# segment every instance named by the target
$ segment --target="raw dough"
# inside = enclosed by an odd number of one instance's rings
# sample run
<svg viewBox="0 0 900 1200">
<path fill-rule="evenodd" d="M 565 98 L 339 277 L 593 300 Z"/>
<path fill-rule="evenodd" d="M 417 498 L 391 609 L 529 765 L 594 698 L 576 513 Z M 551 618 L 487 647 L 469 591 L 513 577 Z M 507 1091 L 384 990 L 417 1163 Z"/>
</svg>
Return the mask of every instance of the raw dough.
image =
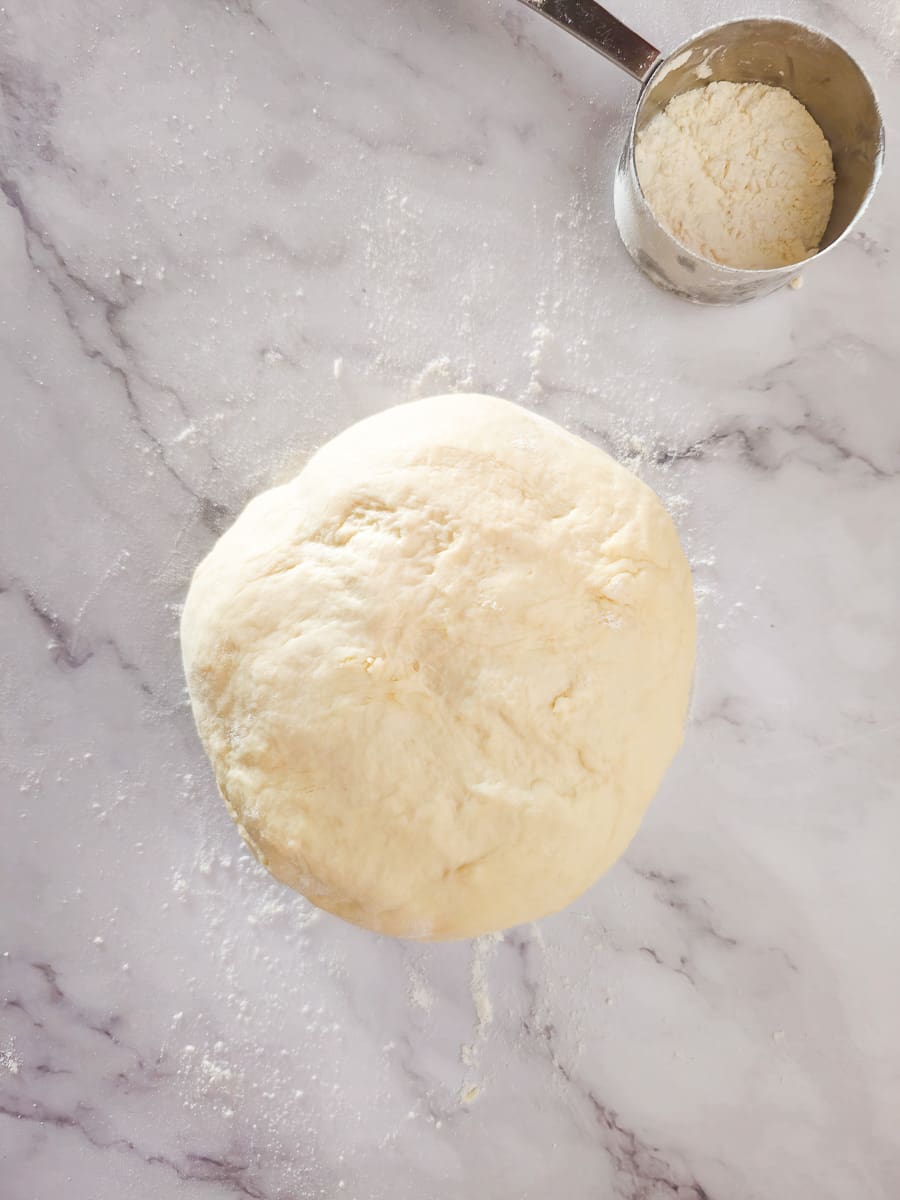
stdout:
<svg viewBox="0 0 900 1200">
<path fill-rule="evenodd" d="M 682 738 L 694 653 L 695 622 L 690 572 L 672 523 L 653 491 L 600 450 L 512 403 L 481 396 L 453 395 L 398 406 L 355 425 L 321 449 L 295 479 L 255 498 L 196 571 L 182 617 L 182 645 L 195 717 L 226 802 L 245 839 L 270 871 L 321 907 L 367 928 L 405 937 L 440 939 L 481 934 L 557 911 L 582 893 L 625 849 Z"/>
<path fill-rule="evenodd" d="M 815 253 L 826 230 L 833 203 L 834 170 L 830 145 L 816 122 L 804 106 L 785 89 L 757 83 L 716 82 L 676 96 L 637 136 L 634 159 L 642 190 L 656 217 L 682 244 L 714 262 L 737 268 L 768 269 L 799 263 Z"/>
</svg>

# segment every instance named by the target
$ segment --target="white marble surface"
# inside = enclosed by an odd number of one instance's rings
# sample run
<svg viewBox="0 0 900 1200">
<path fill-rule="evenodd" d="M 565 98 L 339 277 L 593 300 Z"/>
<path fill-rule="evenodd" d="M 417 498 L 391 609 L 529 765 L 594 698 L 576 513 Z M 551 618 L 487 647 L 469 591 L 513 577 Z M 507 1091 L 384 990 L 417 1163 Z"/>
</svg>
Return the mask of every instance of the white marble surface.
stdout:
<svg viewBox="0 0 900 1200">
<path fill-rule="evenodd" d="M 789 291 L 741 310 L 701 311 L 657 292 L 631 269 L 611 224 L 610 177 L 635 85 L 513 0 L 98 0 L 83 4 L 8 2 L 0 11 L 0 250 L 2 839 L 0 853 L 0 1190 L 3 1200 L 212 1200 L 234 1196 L 277 1200 L 895 1200 L 900 1193 L 899 595 L 900 349 L 897 336 L 900 181 L 892 164 L 859 234 Z M 495 941 L 427 947 L 375 938 L 314 913 L 249 860 L 217 797 L 186 706 L 175 630 L 190 569 L 247 498 L 353 419 L 403 397 L 464 388 L 492 391 L 536 407 L 622 456 L 659 489 L 679 521 L 697 574 L 703 639 L 687 746 L 626 859 L 569 912 Z M 780 8 L 830 30 L 862 58 L 894 123 L 900 99 L 898 13 L 886 6 L 784 0 Z M 744 8 L 730 2 L 621 0 L 620 12 L 665 46 Z"/>
</svg>

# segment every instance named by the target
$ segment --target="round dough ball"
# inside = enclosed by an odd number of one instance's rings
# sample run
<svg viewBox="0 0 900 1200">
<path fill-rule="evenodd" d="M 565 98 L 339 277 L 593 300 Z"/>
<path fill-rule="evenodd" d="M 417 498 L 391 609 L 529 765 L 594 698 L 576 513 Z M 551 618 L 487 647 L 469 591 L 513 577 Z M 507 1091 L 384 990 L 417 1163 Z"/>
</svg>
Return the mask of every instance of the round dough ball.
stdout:
<svg viewBox="0 0 900 1200">
<path fill-rule="evenodd" d="M 322 908 L 369 929 L 420 940 L 468 937 L 541 917 L 566 905 L 587 889 L 626 848 L 682 739 L 694 659 L 695 617 L 689 569 L 672 522 L 653 491 L 600 450 L 516 405 L 484 396 L 451 395 L 402 405 L 360 422 L 321 449 L 296 478 L 255 498 L 195 572 L 181 622 L 184 660 L 196 721 L 226 803 L 246 840 L 268 870 Z"/>
</svg>

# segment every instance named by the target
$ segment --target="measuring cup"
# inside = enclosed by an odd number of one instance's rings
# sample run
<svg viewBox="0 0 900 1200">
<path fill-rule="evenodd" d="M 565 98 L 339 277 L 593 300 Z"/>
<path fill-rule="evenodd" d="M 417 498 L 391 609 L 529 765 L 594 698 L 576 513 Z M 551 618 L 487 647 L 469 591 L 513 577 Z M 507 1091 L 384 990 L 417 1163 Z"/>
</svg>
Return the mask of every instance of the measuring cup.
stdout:
<svg viewBox="0 0 900 1200">
<path fill-rule="evenodd" d="M 780 18 L 740 19 L 701 31 L 666 57 L 593 0 L 522 0 L 527 6 L 579 38 L 642 84 L 633 120 L 616 172 L 614 198 L 616 222 L 623 242 L 636 263 L 654 283 L 698 304 L 734 304 L 770 293 L 796 277 L 799 269 L 833 248 L 848 235 L 869 202 L 883 167 L 884 127 L 875 95 L 866 75 L 847 51 L 827 36 L 802 24 Z M 645 199 L 636 170 L 634 150 L 636 137 L 675 95 L 722 80 L 738 83 L 757 82 L 786 88 L 808 109 L 831 145 L 836 177 L 832 213 L 818 252 L 810 260 L 771 269 L 740 269 L 721 265 L 682 245 L 658 220 Z"/>
</svg>

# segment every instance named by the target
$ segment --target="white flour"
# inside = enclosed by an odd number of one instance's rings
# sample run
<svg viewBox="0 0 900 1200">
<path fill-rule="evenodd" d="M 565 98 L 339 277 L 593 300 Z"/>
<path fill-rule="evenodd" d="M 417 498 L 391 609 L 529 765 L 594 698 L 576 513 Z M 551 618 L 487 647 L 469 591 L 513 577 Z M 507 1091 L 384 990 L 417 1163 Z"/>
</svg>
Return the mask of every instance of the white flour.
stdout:
<svg viewBox="0 0 900 1200">
<path fill-rule="evenodd" d="M 475 1016 L 475 1022 L 472 1040 L 461 1047 L 460 1056 L 463 1063 L 472 1073 L 478 1068 L 481 1048 L 494 1017 L 494 1010 L 489 988 L 488 965 L 502 939 L 502 934 L 495 933 L 475 939 L 472 945 L 471 978 L 471 993 Z M 460 1091 L 459 1098 L 461 1105 L 471 1104 L 483 1090 L 483 1082 L 467 1077 Z"/>
<path fill-rule="evenodd" d="M 638 136 L 635 148 L 636 168 L 645 197 L 659 220 L 681 243 L 710 260 L 739 269 L 769 269 L 800 262 L 815 254 L 829 221 L 833 200 L 834 172 L 830 145 L 809 112 L 787 90 L 762 84 L 715 83 L 675 96 Z"/>
<path fill-rule="evenodd" d="M 15 1044 L 12 1039 L 8 1039 L 4 1047 L 0 1049 L 0 1071 L 5 1071 L 14 1076 L 18 1075 L 21 1067 L 21 1060 L 16 1051 Z"/>
<path fill-rule="evenodd" d="M 434 1003 L 435 998 L 434 993 L 427 980 L 422 966 L 417 963 L 410 963 L 407 968 L 408 978 L 408 998 L 413 1007 L 418 1008 L 426 1012 L 430 1011 Z"/>
</svg>

